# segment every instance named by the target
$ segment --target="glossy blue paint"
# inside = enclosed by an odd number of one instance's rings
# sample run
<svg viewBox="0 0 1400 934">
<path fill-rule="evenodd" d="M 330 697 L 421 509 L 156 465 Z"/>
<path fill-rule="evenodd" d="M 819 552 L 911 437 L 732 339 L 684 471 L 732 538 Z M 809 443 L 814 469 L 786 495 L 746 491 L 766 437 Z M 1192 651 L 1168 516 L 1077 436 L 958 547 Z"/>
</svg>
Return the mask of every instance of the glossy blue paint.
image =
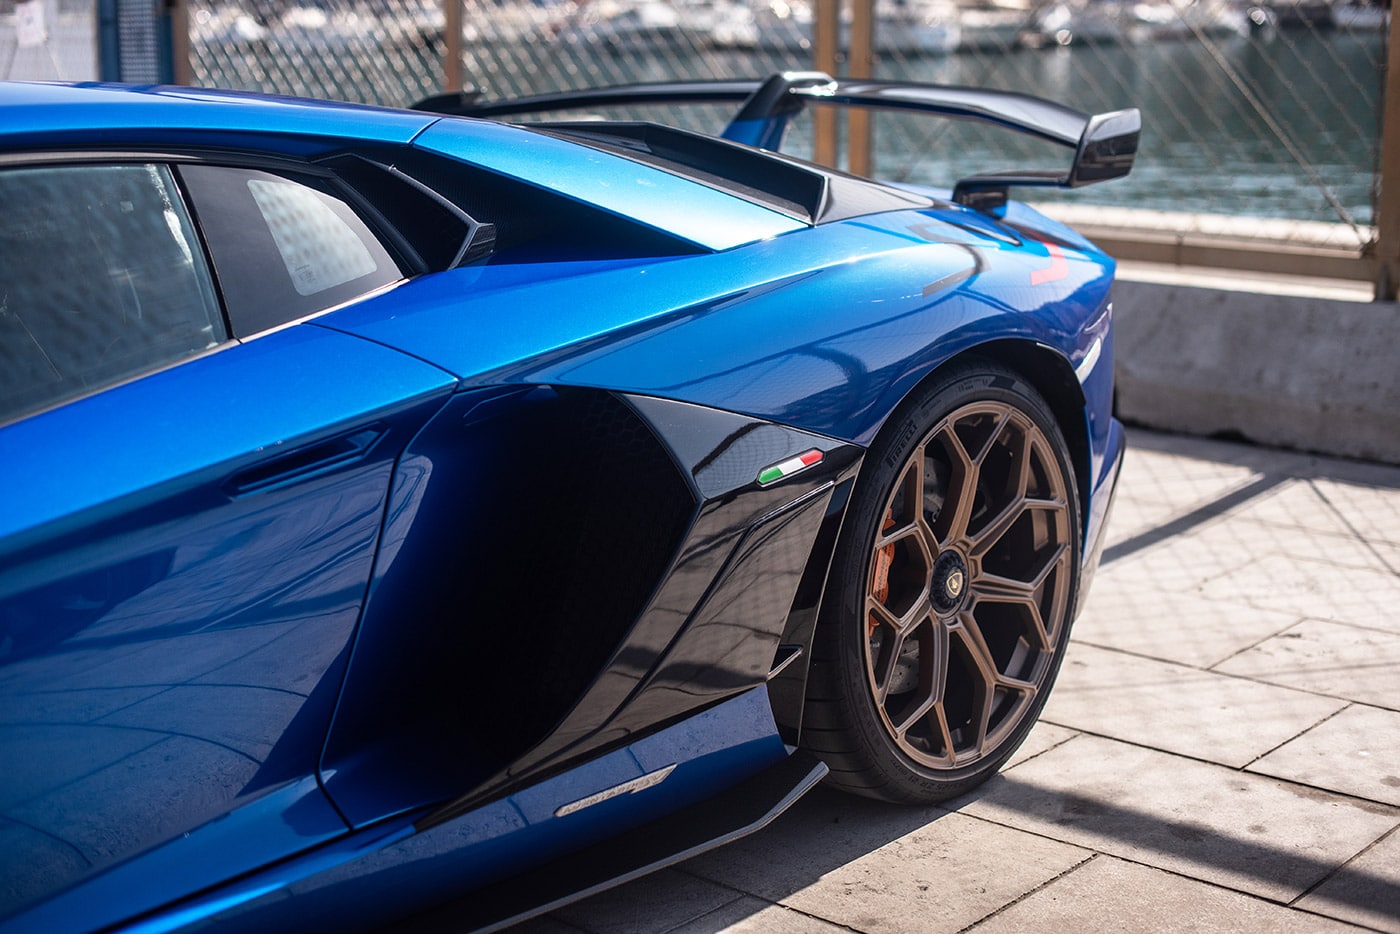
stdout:
<svg viewBox="0 0 1400 934">
<path fill-rule="evenodd" d="M 456 382 L 439 368 L 311 324 L 281 330 L 242 345 L 232 341 L 209 354 L 0 429 L 0 462 L 5 463 L 7 480 L 27 495 L 0 500 L 0 560 L 23 550 L 35 535 L 51 536 L 91 524 L 149 499 L 168 497 L 171 484 L 193 485 L 222 481 L 301 445 L 331 438 L 382 411 L 391 413 L 450 393 Z M 139 425 L 131 424 L 130 413 L 143 413 Z"/>
<path fill-rule="evenodd" d="M 1032 276 L 1054 262 L 1043 242 L 1018 244 L 964 222 L 969 211 L 953 207 L 824 225 L 716 254 L 643 263 L 607 263 L 526 283 L 521 268 L 488 266 L 463 270 L 411 284 L 411 311 L 372 302 L 328 315 L 322 322 L 405 350 L 448 369 L 470 383 L 510 382 L 602 386 L 749 414 L 866 445 L 898 401 L 939 363 L 986 340 L 1014 338 L 1048 346 L 1072 362 L 1095 340 L 1081 328 L 1107 298 L 1112 263 L 1092 248 L 1068 248 L 1064 278 L 1036 285 Z"/>
<path fill-rule="evenodd" d="M 0 81 L 0 107 L 4 108 L 5 120 L 0 122 L 0 148 L 33 148 L 90 143 L 96 139 L 104 146 L 263 145 L 272 150 L 309 155 L 329 148 L 333 141 L 353 139 L 371 142 L 406 143 L 438 118 L 431 115 L 363 106 L 190 88 L 89 83 L 73 85 Z"/>
<path fill-rule="evenodd" d="M 125 934 L 158 934 L 189 929 L 206 930 L 232 917 L 231 930 L 244 929 L 237 920 L 249 905 L 267 896 L 286 904 L 289 885 L 297 880 L 331 872 L 351 861 L 371 857 L 376 853 L 414 836 L 415 830 L 411 817 L 401 817 L 356 833 L 344 835 L 326 845 L 307 851 L 288 862 L 227 883 L 210 892 L 197 893 L 182 902 L 113 928 Z M 348 931 L 362 926 L 351 913 L 358 901 L 352 899 L 353 905 L 343 906 L 344 918 L 341 925 Z M 301 926 L 307 930 L 319 926 L 313 921 L 308 921 Z M 274 918 L 268 929 L 277 930 L 280 923 Z"/>
<path fill-rule="evenodd" d="M 607 153 L 520 128 L 457 118 L 438 122 L 415 140 L 416 147 L 453 157 L 535 185 L 546 185 L 551 191 L 590 203 L 713 250 L 721 250 L 803 228 L 802 222 L 712 188 L 697 185 L 665 171 Z"/>
<path fill-rule="evenodd" d="M 345 824 L 323 796 L 314 777 L 307 777 L 273 790 L 215 820 L 121 864 L 0 924 L 7 934 L 43 934 L 63 930 L 100 930 L 176 901 L 185 894 L 225 882 L 232 866 L 258 867 L 287 854 L 300 853 L 344 835 Z M 208 911 L 204 909 L 190 913 L 172 912 L 173 923 L 157 929 L 170 929 L 196 921 Z M 227 899 L 230 906 L 247 899 L 245 894 Z"/>
<path fill-rule="evenodd" d="M 0 429 L 0 460 L 15 491 L 0 507 L 0 760 L 0 860 L 5 914 L 66 884 L 102 893 L 67 903 L 102 906 L 108 924 L 301 850 L 346 829 L 316 784 L 315 772 L 371 569 L 396 453 L 450 393 L 455 381 L 436 368 L 339 333 L 302 325 L 195 359 Z M 339 442 L 366 432 L 376 439 L 362 450 Z"/>
<path fill-rule="evenodd" d="M 688 719 L 509 796 L 485 803 L 460 818 L 414 833 L 405 819 L 366 829 L 339 842 L 231 884 L 130 929 L 143 932 L 165 931 L 194 919 L 250 931 L 272 923 L 279 929 L 324 929 L 346 925 L 359 929 L 385 923 L 405 913 L 473 890 L 702 800 L 782 759 L 789 753 L 777 736 L 765 687 L 758 687 Z M 675 769 L 662 783 L 557 817 L 558 809 L 617 785 L 674 765 Z"/>
</svg>

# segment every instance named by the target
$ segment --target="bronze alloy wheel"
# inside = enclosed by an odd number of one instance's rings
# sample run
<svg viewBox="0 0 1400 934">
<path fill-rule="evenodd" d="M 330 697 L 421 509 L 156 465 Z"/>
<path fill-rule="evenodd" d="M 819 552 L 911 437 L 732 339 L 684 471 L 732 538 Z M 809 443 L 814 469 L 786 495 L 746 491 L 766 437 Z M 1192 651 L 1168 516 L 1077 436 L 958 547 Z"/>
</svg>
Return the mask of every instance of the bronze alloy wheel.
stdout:
<svg viewBox="0 0 1400 934">
<path fill-rule="evenodd" d="M 1013 752 L 1033 723 L 1054 680 L 1070 623 L 1078 571 L 1078 503 L 1065 442 L 1044 400 L 1012 372 L 987 364 L 973 370 L 959 369 L 928 388 L 890 422 L 868 454 L 839 547 L 815 651 L 804 740 L 828 759 L 834 783 L 872 796 L 915 801 L 942 800 L 987 778 Z"/>
<path fill-rule="evenodd" d="M 866 593 L 867 638 L 865 659 L 870 690 L 881 719 L 899 749 L 919 764 L 946 769 L 970 762 L 997 748 L 1036 698 L 1057 648 L 1057 630 L 1065 624 L 1070 578 L 1070 531 L 1065 483 L 1044 434 L 1023 412 L 1002 402 L 973 402 L 944 417 L 910 456 L 885 506 L 885 525 L 872 550 Z"/>
</svg>

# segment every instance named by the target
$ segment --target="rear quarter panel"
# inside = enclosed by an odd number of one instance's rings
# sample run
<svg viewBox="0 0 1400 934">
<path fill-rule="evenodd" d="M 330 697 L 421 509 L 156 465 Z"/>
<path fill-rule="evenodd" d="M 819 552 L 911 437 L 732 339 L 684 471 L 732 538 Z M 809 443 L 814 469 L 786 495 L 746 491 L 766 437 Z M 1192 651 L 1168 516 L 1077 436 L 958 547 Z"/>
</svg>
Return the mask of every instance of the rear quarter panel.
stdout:
<svg viewBox="0 0 1400 934">
<path fill-rule="evenodd" d="M 406 350 L 477 384 L 512 383 L 593 386 L 686 401 L 764 418 L 860 444 L 868 444 L 898 402 L 942 361 L 991 340 L 1017 339 L 1048 346 L 1076 367 L 1092 350 L 1091 323 L 1102 314 L 1111 281 L 1111 262 L 1091 248 L 1022 238 L 1019 243 L 946 222 L 964 212 L 952 208 L 898 213 L 805 229 L 710 255 L 589 265 L 563 271 L 543 263 L 536 279 L 521 265 L 465 269 L 415 283 L 415 309 L 389 317 L 371 303 L 328 316 L 324 323 Z"/>
</svg>

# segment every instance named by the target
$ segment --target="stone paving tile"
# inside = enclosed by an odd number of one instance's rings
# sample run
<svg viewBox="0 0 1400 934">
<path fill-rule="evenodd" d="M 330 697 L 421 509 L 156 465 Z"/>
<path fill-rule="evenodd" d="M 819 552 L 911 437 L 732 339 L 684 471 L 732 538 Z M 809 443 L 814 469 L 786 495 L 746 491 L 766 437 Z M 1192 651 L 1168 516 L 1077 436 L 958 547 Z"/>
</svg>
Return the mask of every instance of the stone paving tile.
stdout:
<svg viewBox="0 0 1400 934">
<path fill-rule="evenodd" d="M 1253 763 L 1248 770 L 1393 805 L 1400 805 L 1400 712 L 1357 705 L 1350 707 Z"/>
<path fill-rule="evenodd" d="M 1278 904 L 1144 866 L 1105 856 L 1097 856 L 1066 875 L 969 930 L 978 934 L 1020 934 L 1027 931 L 1072 931 L 1076 934 L 1134 934 L 1148 931 L 1158 934 L 1270 934 L 1283 931 L 1305 931 L 1329 934 L 1362 930 L 1352 925 L 1298 913 Z"/>
<path fill-rule="evenodd" d="M 1050 723 L 1240 768 L 1336 713 L 1346 705 L 1343 701 L 1078 644 L 1071 647 L 1042 717 Z"/>
<path fill-rule="evenodd" d="M 1364 925 L 1393 934 L 1400 934 L 1400 832 L 1392 832 L 1389 836 L 1359 856 L 1321 886 L 1297 903 L 1297 907 Z"/>
<path fill-rule="evenodd" d="M 1352 536 L 1335 536 L 1320 534 L 1313 534 L 1301 540 L 1290 550 L 1279 549 L 1282 553 L 1305 560 L 1314 560 L 1327 564 L 1388 574 L 1400 581 L 1400 571 L 1392 565 L 1385 550 L 1394 546 L 1369 541 Z M 1285 536 L 1284 541 L 1291 543 L 1295 541 L 1291 536 Z"/>
<path fill-rule="evenodd" d="M 1400 545 L 1400 471 L 1390 470 L 1387 485 L 1366 485 L 1319 478 L 1315 485 L 1319 494 L 1335 509 L 1358 534 L 1366 539 Z"/>
<path fill-rule="evenodd" d="M 1203 584 L 1249 566 L 1251 561 L 1280 556 L 1389 574 L 1395 573 L 1382 549 L 1389 544 L 1368 541 L 1355 534 L 1333 513 L 1320 507 L 1314 525 L 1283 526 L 1259 518 L 1272 499 L 1288 491 L 1266 490 L 1262 495 L 1233 503 L 1216 503 L 1213 509 L 1200 509 L 1191 523 L 1146 531 L 1126 541 L 1117 542 L 1105 550 L 1103 571 L 1165 590 L 1177 592 L 1201 589 Z M 1229 597 L 1229 591 L 1218 591 L 1210 597 Z"/>
<path fill-rule="evenodd" d="M 1128 432 L 1129 449 L 1138 452 L 1247 468 L 1259 473 L 1283 474 L 1290 476 L 1307 476 L 1319 473 L 1319 465 L 1340 465 L 1340 469 L 1363 468 L 1359 476 L 1370 482 L 1377 475 L 1374 466 L 1303 453 L 1225 440 L 1173 434 L 1134 427 Z M 1390 468 L 1381 467 L 1379 476 L 1397 476 Z M 1356 478 L 1355 471 L 1336 474 Z"/>
<path fill-rule="evenodd" d="M 1400 809 L 1378 805 L 1101 738 L 1085 736 L 1067 742 L 999 777 L 952 804 L 958 811 L 1087 848 L 1281 902 L 1295 899 L 1400 823 Z"/>
<path fill-rule="evenodd" d="M 1101 567 L 1092 584 L 1090 600 L 1097 591 L 1101 578 L 1111 578 L 1118 587 L 1140 590 L 1145 593 L 1199 594 L 1204 582 L 1213 575 L 1219 575 L 1245 567 L 1251 560 L 1248 552 L 1238 547 L 1214 547 L 1208 543 L 1204 544 L 1189 535 L 1176 535 L 1162 542 L 1119 557 L 1105 553 L 1110 562 Z M 1297 612 L 1294 618 L 1301 618 L 1305 613 Z"/>
<path fill-rule="evenodd" d="M 1317 620 L 1305 621 L 1216 666 L 1217 671 L 1342 698 L 1379 707 L 1400 710 L 1400 634 Z"/>
<path fill-rule="evenodd" d="M 1076 731 L 1057 726 L 1041 720 L 1032 729 L 1022 744 L 1003 766 L 1003 770 L 1011 768 L 1020 763 L 1028 760 L 1078 735 Z"/>
<path fill-rule="evenodd" d="M 1234 516 L 1229 521 L 1234 528 L 1253 531 L 1255 539 L 1263 538 L 1268 540 L 1268 545 L 1251 544 L 1249 553 L 1257 558 L 1270 554 L 1276 554 L 1350 568 L 1364 569 L 1395 574 L 1380 546 L 1385 544 L 1371 542 L 1344 531 L 1298 530 L 1269 525 L 1246 516 Z"/>
<path fill-rule="evenodd" d="M 1290 479 L 1245 505 L 1237 512 L 1240 517 L 1264 523 L 1274 527 L 1338 536 L 1355 536 L 1356 529 L 1348 524 L 1344 516 L 1319 489 L 1319 480 L 1303 477 Z"/>
<path fill-rule="evenodd" d="M 1315 541 L 1323 536 L 1284 532 L 1260 522 L 1244 520 L 1234 515 L 1203 515 L 1199 521 L 1163 537 L 1148 535 L 1106 551 L 1100 574 L 1113 578 L 1122 586 L 1136 586 L 1171 594 L 1193 594 L 1243 605 L 1250 605 L 1248 591 L 1220 587 L 1206 594 L 1213 582 L 1236 575 L 1249 579 L 1256 571 L 1261 558 L 1275 558 L 1286 563 L 1295 558 L 1339 565 L 1358 571 L 1388 573 L 1388 569 L 1372 549 L 1361 543 L 1333 536 L 1346 549 L 1336 562 L 1320 557 L 1323 550 Z M 1307 611 L 1293 606 L 1264 606 L 1302 618 Z"/>
<path fill-rule="evenodd" d="M 1400 575 L 1400 545 L 1371 541 L 1367 544 L 1376 554 L 1385 567 Z"/>
<path fill-rule="evenodd" d="M 745 896 L 701 918 L 666 933 L 669 934 L 765 934 L 848 934 L 849 928 L 839 926 L 785 907 L 771 904 L 755 898 Z"/>
<path fill-rule="evenodd" d="M 1389 570 L 1372 547 L 1365 541 L 1339 530 L 1284 528 L 1252 519 L 1248 513 L 1249 504 L 1244 504 L 1241 511 L 1215 519 L 1179 536 L 1180 544 L 1201 556 L 1202 583 L 1212 581 L 1233 571 L 1250 566 L 1250 561 L 1270 556 L 1298 559 L 1349 568 L 1385 572 Z"/>
<path fill-rule="evenodd" d="M 1240 506 L 1226 521 L 1253 534 L 1251 553 L 1257 557 L 1265 554 L 1278 553 L 1345 566 L 1395 572 L 1397 568 L 1387 560 L 1385 549 L 1394 548 L 1390 543 L 1359 535 L 1351 524 L 1318 496 L 1310 483 L 1292 480 L 1288 485 Z"/>
<path fill-rule="evenodd" d="M 1064 872 L 1091 855 L 1081 849 L 1002 826 L 934 809 L 901 808 L 830 794 L 817 797 L 798 820 L 782 820 L 760 833 L 684 864 L 684 870 L 830 922 L 872 934 L 953 934 Z"/>
<path fill-rule="evenodd" d="M 1161 525 L 1256 479 L 1259 474 L 1252 468 L 1130 447 L 1127 453 L 1112 517 L 1111 534 L 1118 538 L 1124 538 Z"/>
<path fill-rule="evenodd" d="M 740 893 L 684 872 L 667 869 L 604 892 L 587 900 L 557 910 L 549 917 L 590 934 L 661 934 L 706 915 L 740 897 Z"/>
<path fill-rule="evenodd" d="M 1120 581 L 1109 567 L 1096 576 L 1088 601 L 1071 634 L 1075 641 L 1206 669 L 1296 624 L 1298 614 L 1256 608 L 1224 600 L 1207 600 L 1192 593 L 1166 592 Z"/>
<path fill-rule="evenodd" d="M 1200 592 L 1209 599 L 1244 600 L 1253 606 L 1335 621 L 1400 632 L 1400 576 L 1387 570 L 1347 567 L 1321 560 L 1265 554 L 1206 583 Z"/>
</svg>

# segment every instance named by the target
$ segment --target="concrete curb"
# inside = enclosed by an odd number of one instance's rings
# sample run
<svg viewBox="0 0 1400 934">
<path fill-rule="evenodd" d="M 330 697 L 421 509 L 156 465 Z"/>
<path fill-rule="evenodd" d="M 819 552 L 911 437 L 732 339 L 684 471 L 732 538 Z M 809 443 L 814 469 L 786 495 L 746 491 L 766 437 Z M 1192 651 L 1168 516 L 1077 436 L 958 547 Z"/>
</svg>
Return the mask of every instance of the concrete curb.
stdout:
<svg viewBox="0 0 1400 934">
<path fill-rule="evenodd" d="M 1395 464 L 1400 462 L 1400 304 L 1347 301 L 1124 280 L 1114 284 L 1118 409 L 1121 419 L 1154 428 L 1200 435 L 1237 435 L 1258 443 Z"/>
</svg>

